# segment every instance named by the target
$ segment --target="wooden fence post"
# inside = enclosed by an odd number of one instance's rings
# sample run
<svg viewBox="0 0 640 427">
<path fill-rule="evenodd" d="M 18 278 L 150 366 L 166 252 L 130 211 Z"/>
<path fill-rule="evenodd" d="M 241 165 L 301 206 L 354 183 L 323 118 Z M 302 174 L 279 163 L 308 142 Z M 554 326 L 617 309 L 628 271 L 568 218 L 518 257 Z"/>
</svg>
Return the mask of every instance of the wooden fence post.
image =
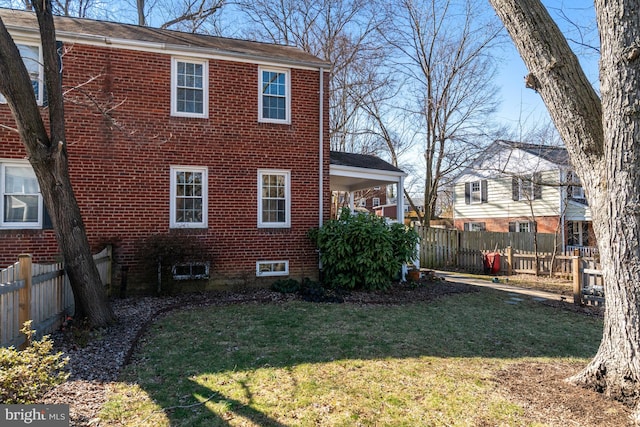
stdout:
<svg viewBox="0 0 640 427">
<path fill-rule="evenodd" d="M 111 294 L 112 290 L 112 273 L 113 253 L 113 249 L 111 244 L 107 245 L 107 253 L 108 261 L 106 273 L 106 281 L 105 285 L 109 294 Z"/>
<path fill-rule="evenodd" d="M 573 296 L 574 304 L 578 305 L 582 305 L 582 285 L 581 258 L 578 251 L 574 251 L 574 255 L 572 258 L 572 265 L 573 287 Z"/>
<path fill-rule="evenodd" d="M 513 263 L 512 265 L 513 259 L 513 250 L 511 246 L 506 247 L 507 263 L 507 276 L 511 276 L 513 271 Z"/>
<path fill-rule="evenodd" d="M 31 319 L 31 297 L 32 275 L 32 260 L 31 255 L 27 254 L 19 254 L 20 275 L 20 279 L 24 281 L 24 286 L 19 291 L 19 327 L 22 328 L 25 322 Z M 25 336 L 25 341 L 21 347 L 26 347 L 28 343 Z"/>
</svg>

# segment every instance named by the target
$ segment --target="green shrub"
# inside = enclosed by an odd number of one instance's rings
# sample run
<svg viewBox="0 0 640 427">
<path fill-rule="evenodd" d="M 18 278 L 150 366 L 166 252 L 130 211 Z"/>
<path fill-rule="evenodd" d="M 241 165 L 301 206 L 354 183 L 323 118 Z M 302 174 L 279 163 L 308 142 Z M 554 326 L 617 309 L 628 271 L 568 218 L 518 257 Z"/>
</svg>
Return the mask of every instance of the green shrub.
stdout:
<svg viewBox="0 0 640 427">
<path fill-rule="evenodd" d="M 326 303 L 343 303 L 344 299 L 340 292 L 335 290 L 327 289 L 323 287 L 321 283 L 313 281 L 307 278 L 305 278 L 302 283 L 299 292 L 298 292 L 302 299 L 309 302 Z"/>
<path fill-rule="evenodd" d="M 277 292 L 284 293 L 295 293 L 299 291 L 301 286 L 297 280 L 289 278 L 290 279 L 283 279 L 277 280 L 271 284 L 271 289 Z"/>
<path fill-rule="evenodd" d="M 309 235 L 319 249 L 323 269 L 325 285 L 336 288 L 349 290 L 354 289 L 375 290 L 386 289 L 400 270 L 403 263 L 412 261 L 416 254 L 416 245 L 419 237 L 415 231 L 399 223 L 388 225 L 384 218 L 362 213 L 352 214 L 344 208 L 338 220 L 327 221 L 320 229 L 310 230 Z"/>
<path fill-rule="evenodd" d="M 34 403 L 51 388 L 66 381 L 69 374 L 62 371 L 69 358 L 61 359 L 61 353 L 51 354 L 53 344 L 46 335 L 40 341 L 32 340 L 35 331 L 31 329 L 31 321 L 27 321 L 21 331 L 27 336 L 28 346 L 23 350 L 17 350 L 13 347 L 5 348 L 0 348 L 0 402 L 7 404 L 23 404 Z"/>
</svg>

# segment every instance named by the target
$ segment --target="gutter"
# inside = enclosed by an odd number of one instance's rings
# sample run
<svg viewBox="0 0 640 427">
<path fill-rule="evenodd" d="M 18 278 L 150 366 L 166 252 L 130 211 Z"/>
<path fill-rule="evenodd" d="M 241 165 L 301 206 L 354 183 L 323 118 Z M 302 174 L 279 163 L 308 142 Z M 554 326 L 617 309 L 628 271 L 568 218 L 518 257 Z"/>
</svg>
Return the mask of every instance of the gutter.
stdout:
<svg viewBox="0 0 640 427">
<path fill-rule="evenodd" d="M 268 65 L 285 65 L 298 68 L 316 69 L 320 66 L 322 70 L 327 63 L 323 61 L 309 61 L 292 59 L 281 56 L 272 56 L 218 49 L 213 47 L 202 47 L 196 46 L 128 39 L 98 35 L 79 33 L 61 30 L 56 30 L 56 38 L 67 43 L 76 43 L 107 47 L 112 47 L 151 52 L 163 52 L 175 55 L 188 55 L 205 58 L 226 60 L 233 59 L 240 62 L 258 63 Z M 39 39 L 40 35 L 37 28 L 18 26 L 8 24 L 7 28 L 11 34 L 20 37 L 30 38 L 35 37 Z"/>
</svg>

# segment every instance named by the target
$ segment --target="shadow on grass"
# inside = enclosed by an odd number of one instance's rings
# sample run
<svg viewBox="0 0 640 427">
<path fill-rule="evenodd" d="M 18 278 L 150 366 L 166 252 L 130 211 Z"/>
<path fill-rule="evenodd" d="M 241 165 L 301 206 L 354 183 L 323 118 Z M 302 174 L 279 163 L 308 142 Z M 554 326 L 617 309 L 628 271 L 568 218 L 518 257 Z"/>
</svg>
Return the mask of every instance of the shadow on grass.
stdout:
<svg viewBox="0 0 640 427">
<path fill-rule="evenodd" d="M 232 413 L 234 417 L 240 417 L 258 426 L 267 427 L 286 427 L 286 425 L 274 420 L 263 412 L 255 409 L 252 405 L 253 401 L 250 397 L 248 405 L 221 393 L 221 392 L 212 390 L 192 380 L 189 389 L 193 396 L 197 396 L 199 401 L 203 404 L 208 403 L 221 406 L 225 408 L 227 413 Z M 192 404 L 189 408 L 176 408 L 169 417 L 183 420 L 189 419 L 185 425 L 192 426 L 200 425 L 210 427 L 223 426 L 228 425 L 224 418 L 217 415 L 209 411 L 203 418 L 205 419 L 193 418 Z"/>
<path fill-rule="evenodd" d="M 602 332 L 602 322 L 598 319 L 550 307 L 528 300 L 520 300 L 501 292 L 484 290 L 477 292 L 446 297 L 430 302 L 393 306 L 302 303 L 298 302 L 270 305 L 238 305 L 210 307 L 174 313 L 153 326 L 136 362 L 129 367 L 125 377 L 140 384 L 158 404 L 165 408 L 171 407 L 177 396 L 191 395 L 221 406 L 217 412 L 233 414 L 247 419 L 260 426 L 283 426 L 252 405 L 253 397 L 246 386 L 241 400 L 218 391 L 215 384 L 204 386 L 198 382 L 203 377 L 231 373 L 329 363 L 341 360 L 376 360 L 430 357 L 443 358 L 475 358 L 508 359 L 530 357 L 557 358 L 591 358 L 597 350 Z M 178 411 L 171 412 L 171 425 L 228 425 L 223 417 L 209 410 L 184 423 L 191 415 Z M 159 387 L 155 381 L 158 377 L 171 386 Z"/>
</svg>

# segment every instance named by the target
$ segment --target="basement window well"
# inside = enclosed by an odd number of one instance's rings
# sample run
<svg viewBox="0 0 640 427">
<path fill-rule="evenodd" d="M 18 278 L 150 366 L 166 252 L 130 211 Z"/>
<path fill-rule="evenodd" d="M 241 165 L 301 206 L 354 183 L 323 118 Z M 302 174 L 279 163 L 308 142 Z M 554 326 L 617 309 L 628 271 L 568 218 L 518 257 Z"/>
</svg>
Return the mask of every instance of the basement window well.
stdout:
<svg viewBox="0 0 640 427">
<path fill-rule="evenodd" d="M 185 263 L 175 264 L 172 269 L 173 279 L 176 280 L 209 279 L 209 263 L 205 262 L 191 262 Z"/>
</svg>

